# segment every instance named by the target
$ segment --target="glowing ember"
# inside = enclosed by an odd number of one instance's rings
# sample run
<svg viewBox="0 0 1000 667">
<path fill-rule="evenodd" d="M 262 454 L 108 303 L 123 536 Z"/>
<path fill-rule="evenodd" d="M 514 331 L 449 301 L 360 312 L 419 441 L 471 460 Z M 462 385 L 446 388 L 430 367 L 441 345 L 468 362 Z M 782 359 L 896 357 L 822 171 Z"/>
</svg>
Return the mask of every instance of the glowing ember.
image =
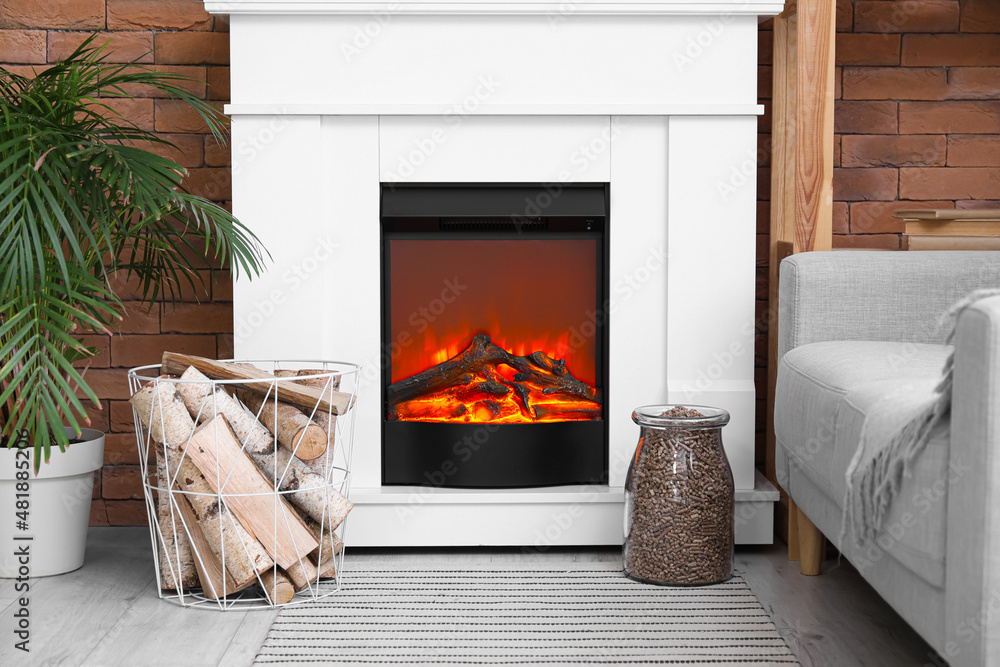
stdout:
<svg viewBox="0 0 1000 667">
<path fill-rule="evenodd" d="M 389 420 L 397 421 L 523 423 L 592 420 L 601 419 L 601 406 L 599 394 L 595 388 L 576 379 L 569 373 L 563 360 L 554 360 L 540 351 L 522 357 L 491 342 L 489 337 L 481 334 L 476 336 L 465 350 L 422 372 L 395 383 L 389 387 Z"/>
</svg>

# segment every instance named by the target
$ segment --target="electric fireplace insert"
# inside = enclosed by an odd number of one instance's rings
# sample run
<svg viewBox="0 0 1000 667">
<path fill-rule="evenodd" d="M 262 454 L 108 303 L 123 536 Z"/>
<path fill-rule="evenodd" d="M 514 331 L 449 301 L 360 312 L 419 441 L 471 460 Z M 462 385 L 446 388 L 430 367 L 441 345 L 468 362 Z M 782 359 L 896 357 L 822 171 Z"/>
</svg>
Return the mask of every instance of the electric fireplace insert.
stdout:
<svg viewBox="0 0 1000 667">
<path fill-rule="evenodd" d="M 383 184 L 381 192 L 382 272 L 382 410 L 383 485 L 498 488 L 607 483 L 607 253 L 609 192 L 607 184 L 549 185 L 501 184 Z"/>
</svg>

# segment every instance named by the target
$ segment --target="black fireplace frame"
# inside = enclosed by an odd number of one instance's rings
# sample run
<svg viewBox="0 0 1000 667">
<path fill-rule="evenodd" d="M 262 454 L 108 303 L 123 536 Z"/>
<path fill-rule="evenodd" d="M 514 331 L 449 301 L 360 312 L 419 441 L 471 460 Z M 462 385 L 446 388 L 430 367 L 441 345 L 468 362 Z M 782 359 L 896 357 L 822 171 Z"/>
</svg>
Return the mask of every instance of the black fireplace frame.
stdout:
<svg viewBox="0 0 1000 667">
<path fill-rule="evenodd" d="M 380 388 L 382 484 L 467 488 L 526 488 L 564 485 L 607 484 L 609 461 L 607 406 L 608 394 L 610 187 L 608 183 L 551 184 L 525 183 L 382 183 L 380 198 L 381 318 L 382 359 Z M 391 380 L 390 241 L 425 238 L 498 240 L 587 238 L 598 240 L 595 332 L 596 346 L 596 385 L 601 393 L 602 415 L 601 420 L 510 424 L 387 421 L 388 391 Z M 487 221 L 469 223 L 471 218 Z"/>
</svg>

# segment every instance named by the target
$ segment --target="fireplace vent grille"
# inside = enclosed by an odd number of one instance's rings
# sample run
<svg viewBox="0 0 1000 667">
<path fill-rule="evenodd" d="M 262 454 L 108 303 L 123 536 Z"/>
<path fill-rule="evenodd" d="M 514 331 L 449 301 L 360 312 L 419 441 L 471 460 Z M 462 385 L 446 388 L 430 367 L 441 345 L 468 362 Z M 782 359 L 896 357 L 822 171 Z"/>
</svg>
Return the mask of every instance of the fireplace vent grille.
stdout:
<svg viewBox="0 0 1000 667">
<path fill-rule="evenodd" d="M 529 231 L 548 231 L 548 218 L 535 218 L 508 216 L 494 216 L 487 217 L 440 218 L 440 231 L 512 231 L 516 232 Z"/>
</svg>

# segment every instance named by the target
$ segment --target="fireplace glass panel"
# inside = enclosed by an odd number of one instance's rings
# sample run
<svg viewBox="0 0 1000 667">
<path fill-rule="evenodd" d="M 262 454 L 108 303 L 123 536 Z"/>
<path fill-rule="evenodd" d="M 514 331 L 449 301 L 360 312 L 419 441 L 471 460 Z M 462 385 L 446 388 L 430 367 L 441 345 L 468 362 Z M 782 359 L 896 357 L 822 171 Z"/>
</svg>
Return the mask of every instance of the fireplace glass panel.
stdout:
<svg viewBox="0 0 1000 667">
<path fill-rule="evenodd" d="M 554 198 L 539 186 L 407 186 L 383 187 L 383 345 L 389 359 L 383 374 L 383 484 L 424 484 L 471 487 L 516 487 L 598 482 L 606 477 L 607 459 L 604 382 L 606 375 L 606 332 L 600 306 L 605 292 L 606 185 L 564 189 Z"/>
<path fill-rule="evenodd" d="M 597 263 L 599 248 L 598 239 L 455 239 L 443 240 L 401 239 L 388 241 L 391 283 L 390 340 L 413 339 L 392 361 L 391 385 L 434 368 L 441 369 L 430 377 L 448 382 L 439 390 L 391 407 L 388 420 L 515 423 L 599 419 L 601 405 L 596 399 L 596 341 L 591 332 L 597 297 Z M 517 380 L 519 370 L 506 363 L 485 363 L 470 374 L 468 366 L 453 363 L 478 335 L 489 336 L 489 344 L 514 357 L 527 358 L 540 353 L 551 360 L 564 360 L 567 379 L 572 378 L 592 389 L 595 398 L 554 392 L 555 386 L 546 384 L 547 378 Z"/>
</svg>

